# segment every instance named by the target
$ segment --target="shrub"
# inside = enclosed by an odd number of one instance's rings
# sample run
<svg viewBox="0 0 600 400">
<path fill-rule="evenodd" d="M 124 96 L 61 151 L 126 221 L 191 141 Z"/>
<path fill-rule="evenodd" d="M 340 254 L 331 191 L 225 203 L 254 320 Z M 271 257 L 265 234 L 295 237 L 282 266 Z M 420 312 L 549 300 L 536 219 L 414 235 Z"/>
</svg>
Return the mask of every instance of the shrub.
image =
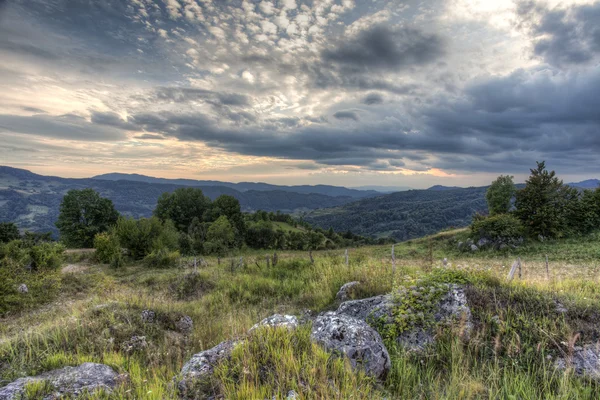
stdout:
<svg viewBox="0 0 600 400">
<path fill-rule="evenodd" d="M 168 221 L 163 222 L 155 217 L 150 218 L 142 218 L 138 220 L 130 218 L 121 218 L 117 223 L 115 231 L 121 245 L 128 250 L 129 254 L 135 259 L 141 259 L 156 250 L 164 249 L 171 250 L 177 250 L 179 243 L 179 235 L 172 222 Z"/>
<path fill-rule="evenodd" d="M 0 225 L 0 243 L 7 243 L 13 240 L 19 239 L 20 235 L 19 231 L 15 223 L 2 222 Z"/>
<path fill-rule="evenodd" d="M 193 271 L 181 276 L 169 286 L 170 291 L 177 300 L 185 300 L 198 297 L 215 287 L 215 283 L 211 278 L 210 273 L 204 272 Z"/>
<path fill-rule="evenodd" d="M 489 217 L 476 216 L 471 226 L 472 233 L 477 238 L 485 238 L 497 242 L 508 244 L 516 241 L 522 237 L 524 230 L 522 224 L 517 218 L 510 214 L 500 214 Z"/>
<path fill-rule="evenodd" d="M 178 261 L 180 257 L 179 251 L 170 251 L 166 248 L 159 248 L 161 249 L 154 250 L 144 258 L 144 262 L 147 267 L 156 268 L 166 268 L 173 267 L 177 266 Z"/>
<path fill-rule="evenodd" d="M 98 262 L 107 264 L 112 262 L 113 259 L 121 256 L 121 248 L 119 240 L 117 236 L 114 232 L 107 233 L 103 233 L 97 234 L 94 240 L 94 247 L 96 250 L 95 254 L 95 258 Z"/>
<path fill-rule="evenodd" d="M 51 243 L 45 242 L 30 247 L 29 252 L 31 259 L 31 265 L 33 270 L 42 271 L 57 270 L 61 267 L 64 260 L 64 256 L 65 246 L 59 243 Z"/>
</svg>

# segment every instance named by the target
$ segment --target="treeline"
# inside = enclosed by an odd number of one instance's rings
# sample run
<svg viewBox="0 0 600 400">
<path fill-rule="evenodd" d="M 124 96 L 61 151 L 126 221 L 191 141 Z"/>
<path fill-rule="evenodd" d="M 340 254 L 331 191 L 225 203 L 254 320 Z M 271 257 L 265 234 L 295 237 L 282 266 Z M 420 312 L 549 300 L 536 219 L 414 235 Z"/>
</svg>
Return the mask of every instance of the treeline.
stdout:
<svg viewBox="0 0 600 400">
<path fill-rule="evenodd" d="M 247 248 L 281 250 L 317 250 L 385 243 L 385 240 L 374 240 L 350 233 L 338 233 L 333 230 L 313 229 L 311 225 L 286 214 L 260 211 L 253 213 L 242 213 L 239 201 L 230 195 L 221 195 L 213 201 L 197 188 L 180 188 L 170 193 L 165 193 L 160 196 L 152 217 L 136 219 L 119 215 L 110 199 L 102 198 L 94 189 L 71 190 L 63 198 L 56 224 L 60 232 L 60 241 L 70 248 L 95 248 L 98 260 L 117 267 L 123 264 L 125 258 L 146 261 L 148 265 L 161 267 L 171 265 L 181 255 L 209 255 L 224 256 Z M 19 232 L 14 224 L 4 224 L 5 242 L 20 239 Z"/>
<path fill-rule="evenodd" d="M 487 190 L 486 199 L 488 203 L 489 216 L 476 215 L 471 226 L 472 233 L 485 244 L 499 248 L 514 246 L 525 238 L 543 240 L 581 235 L 600 229 L 600 188 L 593 190 L 582 190 L 566 185 L 556 175 L 554 171 L 548 171 L 544 162 L 538 162 L 536 168 L 530 170 L 531 174 L 523 188 L 518 190 L 514 185 L 512 176 L 499 176 Z"/>
</svg>

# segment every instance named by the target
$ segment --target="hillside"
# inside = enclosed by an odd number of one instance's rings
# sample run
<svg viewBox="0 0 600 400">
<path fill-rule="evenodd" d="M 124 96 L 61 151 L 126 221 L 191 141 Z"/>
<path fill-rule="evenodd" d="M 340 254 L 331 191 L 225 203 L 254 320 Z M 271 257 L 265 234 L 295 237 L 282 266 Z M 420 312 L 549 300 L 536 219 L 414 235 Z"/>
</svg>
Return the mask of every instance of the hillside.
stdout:
<svg viewBox="0 0 600 400">
<path fill-rule="evenodd" d="M 309 261 L 307 252 L 280 252 L 277 266 L 266 264 L 267 252 L 236 253 L 225 259 L 206 257 L 196 271 L 192 259 L 180 259 L 169 268 L 156 269 L 136 262 L 117 269 L 95 263 L 90 253 L 70 253 L 59 271 L 48 272 L 44 280 L 25 272 L 29 292 L 23 295 L 9 284 L 10 293 L 0 291 L 0 309 L 15 310 L 0 316 L 0 394 L 19 378 L 92 363 L 119 380 L 109 380 L 104 392 L 69 398 L 174 400 L 183 398 L 266 399 L 449 399 L 597 399 L 600 394 L 598 368 L 588 362 L 598 356 L 600 305 L 598 258 L 600 250 L 598 234 L 566 240 L 529 243 L 511 253 L 479 252 L 460 253 L 456 249 L 456 240 L 464 240 L 465 230 L 396 244 L 396 270 L 392 269 L 389 245 L 349 249 L 349 268 L 345 264 L 344 250 L 313 252 L 314 264 Z M 332 343 L 344 341 L 345 349 L 335 354 L 316 341 L 313 333 L 327 318 L 352 324 L 344 335 L 332 335 Z M 349 305 L 372 306 L 388 300 L 396 321 L 346 319 L 343 314 L 360 310 Z M 448 284 L 453 286 L 454 302 L 446 303 L 456 314 L 430 330 Z M 26 399 L 39 399 L 64 382 L 54 379 L 42 384 L 28 386 Z M 517 256 L 522 260 L 522 277 L 507 281 L 508 269 Z M 267 319 L 289 325 L 252 329 L 255 324 L 275 313 L 286 315 Z M 190 367 L 200 374 L 195 386 L 180 385 Z M 342 285 L 349 282 L 360 282 L 344 293 L 349 304 L 335 297 Z M 396 340 L 414 332 L 420 349 Z M 369 377 L 363 370 L 375 371 L 380 365 L 387 373 Z M 216 345 L 232 357 L 213 357 Z M 356 345 L 356 335 L 371 335 Z M 386 347 L 377 353 L 371 351 L 375 345 Z M 346 361 L 338 356 L 344 352 L 349 357 Z M 211 364 L 208 369 L 205 361 L 209 354 Z M 326 310 L 334 313 L 319 317 Z"/>
<path fill-rule="evenodd" d="M 487 187 L 439 190 L 414 190 L 386 195 L 375 198 L 356 201 L 339 207 L 316 210 L 308 214 L 303 218 L 310 223 L 325 229 L 332 227 L 337 231 L 351 230 L 353 233 L 365 236 L 392 237 L 398 240 L 405 240 L 431 234 L 452 227 L 461 227 L 469 225 L 473 214 L 478 212 L 483 213 L 487 212 L 487 205 L 485 199 L 485 194 Z"/>
<path fill-rule="evenodd" d="M 176 179 L 157 178 L 136 174 L 109 173 L 93 177 L 92 179 L 117 181 L 122 180 L 139 182 L 154 183 L 189 186 L 199 186 L 203 187 L 212 186 L 219 186 L 228 187 L 241 192 L 250 191 L 280 191 L 307 194 L 318 194 L 335 197 L 341 196 L 350 197 L 357 199 L 377 196 L 382 194 L 376 190 L 364 189 L 353 189 L 342 187 L 327 185 L 298 185 L 292 186 L 276 185 L 258 182 L 244 182 L 234 183 L 218 181 L 206 180 Z"/>
<path fill-rule="evenodd" d="M 151 216 L 160 195 L 164 192 L 171 192 L 182 186 L 164 183 L 151 183 L 134 181 L 90 179 L 71 179 L 38 175 L 25 170 L 4 167 L 0 167 L 0 222 L 15 222 L 20 228 L 35 231 L 56 231 L 54 224 L 58 216 L 60 202 L 67 191 L 73 189 L 93 188 L 103 196 L 112 200 L 119 213 L 137 218 Z M 348 196 L 330 196 L 313 193 L 298 193 L 280 190 L 263 191 L 255 190 L 240 191 L 224 186 L 198 186 L 211 200 L 223 194 L 230 195 L 238 199 L 244 211 L 280 211 L 288 213 L 306 211 L 322 207 L 332 207 L 347 203 L 355 199 Z"/>
</svg>

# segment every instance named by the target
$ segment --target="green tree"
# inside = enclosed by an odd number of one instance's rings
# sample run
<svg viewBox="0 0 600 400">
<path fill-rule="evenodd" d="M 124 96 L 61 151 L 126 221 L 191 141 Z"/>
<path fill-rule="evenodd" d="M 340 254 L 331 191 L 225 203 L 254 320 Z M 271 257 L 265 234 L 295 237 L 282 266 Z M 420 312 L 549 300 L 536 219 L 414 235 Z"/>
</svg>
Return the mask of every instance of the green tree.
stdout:
<svg viewBox="0 0 600 400">
<path fill-rule="evenodd" d="M 241 208 L 239 200 L 232 196 L 228 195 L 222 195 L 217 197 L 212 204 L 212 211 L 214 216 L 213 220 L 215 220 L 222 215 L 225 215 L 233 226 L 235 230 L 235 241 L 237 246 L 241 246 L 243 243 L 246 230 L 245 220 L 241 210 Z"/>
<path fill-rule="evenodd" d="M 89 188 L 81 190 L 71 190 L 64 196 L 60 207 L 60 211 L 56 225 L 60 232 L 62 241 L 69 247 L 92 247 L 94 238 L 96 234 L 107 231 L 110 226 L 114 225 L 117 221 L 119 214 L 110 199 L 103 198 L 95 191 Z"/>
<path fill-rule="evenodd" d="M 490 215 L 494 215 L 507 213 L 510 209 L 512 197 L 515 195 L 516 191 L 512 176 L 505 176 L 501 175 L 491 184 L 486 193 L 486 198 Z"/>
<path fill-rule="evenodd" d="M 141 259 L 153 252 L 164 249 L 171 251 L 176 250 L 179 245 L 179 235 L 173 224 L 170 220 L 163 222 L 155 217 L 150 218 L 142 218 L 137 220 L 130 218 L 120 218 L 115 228 L 115 232 L 121 245 L 128 250 L 130 256 L 135 259 Z"/>
<path fill-rule="evenodd" d="M 536 236 L 540 235 L 544 237 L 558 237 L 563 236 L 567 233 L 568 223 L 567 217 L 570 206 L 576 197 L 574 189 L 564 185 L 562 181 L 556 177 L 555 172 L 546 170 L 545 162 L 537 162 L 537 168 L 531 170 L 531 175 L 526 182 L 526 187 L 516 192 L 516 214 L 530 234 Z"/>
<path fill-rule="evenodd" d="M 7 243 L 13 240 L 16 240 L 20 238 L 20 234 L 17 225 L 13 223 L 7 222 L 2 222 L 0 225 L 0 243 Z"/>
<path fill-rule="evenodd" d="M 221 256 L 225 254 L 229 248 L 233 245 L 235 238 L 235 230 L 226 216 L 222 215 L 215 221 L 211 224 L 207 231 L 205 247 L 207 252 L 216 254 Z"/>
<path fill-rule="evenodd" d="M 171 220 L 180 232 L 187 232 L 188 228 L 195 217 L 202 221 L 206 220 L 210 211 L 211 204 L 211 200 L 203 194 L 202 190 L 197 188 L 180 188 L 171 193 L 166 192 L 161 195 L 154 211 L 154 215 L 164 221 Z"/>
</svg>

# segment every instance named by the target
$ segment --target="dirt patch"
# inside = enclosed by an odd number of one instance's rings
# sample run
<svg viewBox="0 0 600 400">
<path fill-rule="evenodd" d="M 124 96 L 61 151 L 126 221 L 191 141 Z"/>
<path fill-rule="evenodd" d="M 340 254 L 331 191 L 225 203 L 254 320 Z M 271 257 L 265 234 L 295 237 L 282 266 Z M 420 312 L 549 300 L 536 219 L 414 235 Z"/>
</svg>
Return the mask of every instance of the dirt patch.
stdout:
<svg viewBox="0 0 600 400">
<path fill-rule="evenodd" d="M 61 272 L 64 273 L 81 273 L 86 271 L 89 269 L 89 265 L 83 264 L 68 264 L 62 268 Z"/>
</svg>

